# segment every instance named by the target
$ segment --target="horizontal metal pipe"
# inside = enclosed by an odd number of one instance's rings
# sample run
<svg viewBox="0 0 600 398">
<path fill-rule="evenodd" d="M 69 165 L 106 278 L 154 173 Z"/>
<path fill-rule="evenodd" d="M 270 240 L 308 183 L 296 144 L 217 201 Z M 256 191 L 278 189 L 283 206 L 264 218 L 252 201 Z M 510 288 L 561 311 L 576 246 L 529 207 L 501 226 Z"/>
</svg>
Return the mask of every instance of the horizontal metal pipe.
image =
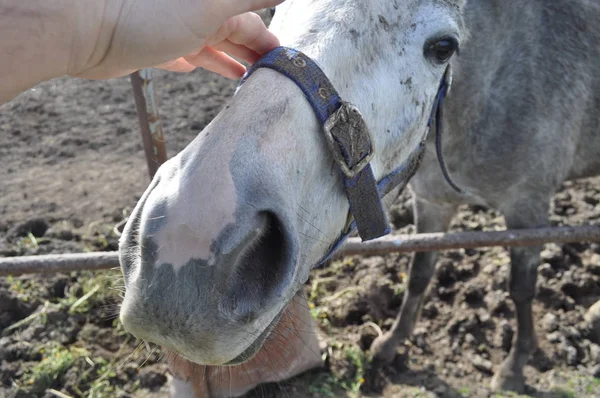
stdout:
<svg viewBox="0 0 600 398">
<path fill-rule="evenodd" d="M 63 272 L 90 270 L 104 270 L 119 267 L 118 252 L 94 252 L 90 253 L 78 253 L 58 254 L 27 256 L 12 257 L 0 258 L 0 276 L 14 275 L 12 276 L 34 273 L 47 274 Z"/>
<path fill-rule="evenodd" d="M 495 231 L 471 231 L 447 233 L 435 233 L 408 235 L 391 235 L 369 242 L 361 242 L 357 239 L 350 239 L 341 249 L 341 255 L 382 255 L 392 253 L 422 252 L 500 246 L 534 246 L 549 243 L 569 243 L 586 241 L 591 242 L 600 242 L 600 226 L 583 226 L 579 227 L 554 227 L 530 229 Z"/>
<path fill-rule="evenodd" d="M 600 242 L 600 226 L 581 226 L 579 227 L 558 227 L 497 231 L 476 231 L 406 235 L 392 235 L 368 242 L 362 242 L 357 238 L 350 238 L 341 248 L 336 257 L 351 255 L 363 255 L 367 256 L 397 253 L 449 250 L 464 248 L 474 248 L 498 246 L 533 246 L 547 243 Z M 28 273 L 39 273 L 43 274 L 87 270 L 104 270 L 119 267 L 118 252 L 96 252 L 77 254 L 58 254 L 0 258 L 0 276 L 11 275 L 15 276 Z"/>
</svg>

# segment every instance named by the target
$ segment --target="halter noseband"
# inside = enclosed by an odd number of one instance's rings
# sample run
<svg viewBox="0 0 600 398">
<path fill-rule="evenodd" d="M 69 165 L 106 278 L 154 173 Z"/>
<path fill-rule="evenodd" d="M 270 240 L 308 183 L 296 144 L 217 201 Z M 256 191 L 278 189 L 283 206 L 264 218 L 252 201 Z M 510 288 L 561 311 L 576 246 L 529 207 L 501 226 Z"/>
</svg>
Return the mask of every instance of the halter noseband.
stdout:
<svg viewBox="0 0 600 398">
<path fill-rule="evenodd" d="M 267 68 L 277 71 L 290 79 L 301 89 L 322 126 L 329 149 L 343 176 L 346 194 L 350 207 L 347 225 L 339 238 L 319 265 L 327 261 L 345 239 L 349 235 L 356 229 L 363 241 L 375 239 L 390 233 L 391 231 L 381 199 L 394 188 L 400 185 L 405 186 L 414 174 L 424 154 L 425 138 L 416 148 L 403 165 L 377 183 L 370 164 L 374 154 L 373 142 L 365 121 L 356 107 L 342 100 L 330 81 L 325 74 L 313 60 L 298 50 L 279 46 L 266 54 L 248 70 L 240 83 L 240 87 L 258 68 Z M 428 126 L 436 119 L 438 157 L 445 177 L 451 181 L 445 167 L 441 153 L 441 121 L 443 101 L 449 86 L 449 71 L 447 70 L 441 83 L 434 104 Z M 457 189 L 456 184 L 451 182 L 452 186 Z"/>
</svg>

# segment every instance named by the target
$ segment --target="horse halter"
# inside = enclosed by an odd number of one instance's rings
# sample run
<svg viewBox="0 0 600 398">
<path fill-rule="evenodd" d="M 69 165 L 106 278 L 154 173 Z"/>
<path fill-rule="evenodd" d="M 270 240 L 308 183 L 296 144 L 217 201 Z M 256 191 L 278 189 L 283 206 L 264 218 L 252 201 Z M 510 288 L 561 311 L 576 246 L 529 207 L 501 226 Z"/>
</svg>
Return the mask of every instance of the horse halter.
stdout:
<svg viewBox="0 0 600 398">
<path fill-rule="evenodd" d="M 319 264 L 323 264 L 337 249 L 349 234 L 357 229 L 362 240 L 367 241 L 389 234 L 391 231 L 381 199 L 394 188 L 400 185 L 405 186 L 414 174 L 424 154 L 425 138 L 413 151 L 406 162 L 389 175 L 376 182 L 370 163 L 374 155 L 373 141 L 365 121 L 357 108 L 353 105 L 342 100 L 327 76 L 313 60 L 298 50 L 279 46 L 266 54 L 247 71 L 240 83 L 238 88 L 258 69 L 267 68 L 277 71 L 291 80 L 301 89 L 322 126 L 329 149 L 343 176 L 344 185 L 350 208 L 348 219 L 345 229 L 338 240 Z M 448 175 L 441 153 L 441 123 L 443 102 L 449 87 L 449 68 L 441 81 L 428 124 L 428 128 L 435 118 L 437 134 L 436 148 L 444 176 L 453 188 L 458 189 Z"/>
</svg>

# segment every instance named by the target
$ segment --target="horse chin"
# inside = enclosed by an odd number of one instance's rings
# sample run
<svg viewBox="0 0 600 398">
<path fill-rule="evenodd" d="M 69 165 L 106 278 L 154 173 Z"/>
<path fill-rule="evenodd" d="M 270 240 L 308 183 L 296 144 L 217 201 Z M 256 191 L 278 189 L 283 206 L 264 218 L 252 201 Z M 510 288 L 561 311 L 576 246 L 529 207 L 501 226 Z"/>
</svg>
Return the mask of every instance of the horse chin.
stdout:
<svg viewBox="0 0 600 398">
<path fill-rule="evenodd" d="M 282 309 L 273 319 L 255 340 L 240 354 L 236 357 L 223 365 L 227 366 L 240 365 L 252 359 L 261 349 L 270 335 L 273 330 L 277 325 L 287 307 L 285 305 Z"/>
</svg>

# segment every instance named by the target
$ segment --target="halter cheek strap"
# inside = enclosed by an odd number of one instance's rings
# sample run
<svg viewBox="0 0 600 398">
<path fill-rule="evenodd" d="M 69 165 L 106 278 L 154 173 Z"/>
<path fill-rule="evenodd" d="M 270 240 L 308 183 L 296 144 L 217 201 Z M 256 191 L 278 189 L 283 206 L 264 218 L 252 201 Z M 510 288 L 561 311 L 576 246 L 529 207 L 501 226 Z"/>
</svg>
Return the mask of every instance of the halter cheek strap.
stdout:
<svg viewBox="0 0 600 398">
<path fill-rule="evenodd" d="M 452 76 L 452 70 L 450 66 L 448 66 L 444 74 L 444 76 L 439 88 L 430 117 L 428 124 L 429 128 L 435 120 L 436 130 L 436 153 L 443 176 L 447 183 L 457 192 L 462 194 L 466 193 L 454 182 L 450 175 L 444 160 L 442 148 L 443 124 L 443 111 L 444 109 L 443 104 L 451 84 Z"/>
</svg>

